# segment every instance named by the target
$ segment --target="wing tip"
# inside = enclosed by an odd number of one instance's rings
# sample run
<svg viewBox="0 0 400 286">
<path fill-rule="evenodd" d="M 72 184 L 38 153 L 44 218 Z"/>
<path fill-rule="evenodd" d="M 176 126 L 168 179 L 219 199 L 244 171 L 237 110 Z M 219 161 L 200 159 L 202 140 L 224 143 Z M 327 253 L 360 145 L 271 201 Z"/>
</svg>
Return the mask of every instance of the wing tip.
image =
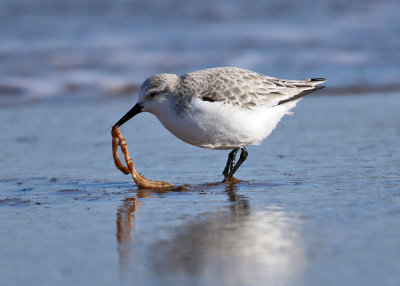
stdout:
<svg viewBox="0 0 400 286">
<path fill-rule="evenodd" d="M 321 83 L 326 81 L 326 79 L 324 78 L 312 78 L 308 81 L 313 82 L 317 82 Z"/>
</svg>

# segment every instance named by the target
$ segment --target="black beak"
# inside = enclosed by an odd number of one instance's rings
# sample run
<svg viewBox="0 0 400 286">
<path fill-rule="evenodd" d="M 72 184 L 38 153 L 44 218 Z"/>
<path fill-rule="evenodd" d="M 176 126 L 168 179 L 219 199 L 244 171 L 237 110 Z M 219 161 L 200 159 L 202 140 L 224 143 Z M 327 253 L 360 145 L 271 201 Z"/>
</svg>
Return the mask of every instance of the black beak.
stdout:
<svg viewBox="0 0 400 286">
<path fill-rule="evenodd" d="M 143 112 L 142 111 L 142 106 L 141 106 L 137 103 L 134 107 L 125 114 L 113 127 L 113 128 L 122 126 L 123 124 L 139 113 Z"/>
</svg>

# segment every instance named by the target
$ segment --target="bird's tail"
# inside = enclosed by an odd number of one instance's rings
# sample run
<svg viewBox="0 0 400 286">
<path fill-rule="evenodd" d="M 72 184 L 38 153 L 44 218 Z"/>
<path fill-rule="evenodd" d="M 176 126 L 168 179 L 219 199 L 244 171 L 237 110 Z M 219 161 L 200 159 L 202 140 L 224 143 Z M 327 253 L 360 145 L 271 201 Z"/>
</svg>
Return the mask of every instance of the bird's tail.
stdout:
<svg viewBox="0 0 400 286">
<path fill-rule="evenodd" d="M 304 86 L 304 84 L 308 84 L 310 88 L 303 90 L 297 94 L 287 99 L 279 101 L 278 105 L 279 105 L 298 99 L 308 94 L 321 89 L 325 88 L 325 86 L 316 86 L 326 81 L 326 79 L 322 78 L 311 78 L 313 79 L 304 80 L 301 85 L 303 88 Z"/>
</svg>

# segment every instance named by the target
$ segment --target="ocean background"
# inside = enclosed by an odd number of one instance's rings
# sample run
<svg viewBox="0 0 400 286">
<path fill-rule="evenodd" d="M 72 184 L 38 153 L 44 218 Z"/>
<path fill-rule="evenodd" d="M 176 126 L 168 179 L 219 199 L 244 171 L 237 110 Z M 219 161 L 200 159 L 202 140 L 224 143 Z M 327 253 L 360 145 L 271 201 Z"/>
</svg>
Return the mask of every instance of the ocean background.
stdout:
<svg viewBox="0 0 400 286">
<path fill-rule="evenodd" d="M 156 73 L 168 72 L 182 74 L 196 70 L 219 66 L 236 66 L 277 77 L 295 79 L 315 77 L 324 77 L 328 79 L 328 86 L 334 88 L 351 88 L 377 87 L 390 90 L 399 88 L 400 68 L 400 24 L 398 19 L 399 1 L 393 0 L 334 1 L 324 0 L 312 4 L 306 1 L 181 1 L 177 0 L 163 1 L 61 0 L 5 0 L 0 2 L 0 96 L 2 101 L 18 98 L 36 99 L 79 93 L 102 95 L 134 91 L 148 77 Z"/>
<path fill-rule="evenodd" d="M 0 286 L 33 285 L 188 285 L 361 286 L 400 286 L 400 25 L 398 0 L 332 1 L 223 1 L 1 0 L 0 9 Z M 249 156 L 235 175 L 241 183 L 220 184 L 228 152 L 202 149 L 184 143 L 171 134 L 151 114 L 140 114 L 121 128 L 137 170 L 150 179 L 166 180 L 185 189 L 139 190 L 129 175 L 125 176 L 114 167 L 111 150 L 111 126 L 136 103 L 139 86 L 150 75 L 167 72 L 179 74 L 219 66 L 236 66 L 272 76 L 291 79 L 324 77 L 326 88 L 303 98 L 293 110 L 294 116 L 286 116 L 261 146 L 248 146 Z"/>
</svg>

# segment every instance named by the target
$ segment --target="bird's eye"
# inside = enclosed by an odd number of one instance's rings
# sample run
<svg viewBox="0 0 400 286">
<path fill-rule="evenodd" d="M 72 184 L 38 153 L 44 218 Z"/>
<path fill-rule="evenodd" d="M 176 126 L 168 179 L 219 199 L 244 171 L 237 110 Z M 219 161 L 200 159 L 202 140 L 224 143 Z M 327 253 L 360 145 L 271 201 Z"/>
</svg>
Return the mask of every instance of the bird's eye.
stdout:
<svg viewBox="0 0 400 286">
<path fill-rule="evenodd" d="M 147 95 L 151 98 L 155 97 L 157 93 L 155 92 L 151 92 Z"/>
</svg>

